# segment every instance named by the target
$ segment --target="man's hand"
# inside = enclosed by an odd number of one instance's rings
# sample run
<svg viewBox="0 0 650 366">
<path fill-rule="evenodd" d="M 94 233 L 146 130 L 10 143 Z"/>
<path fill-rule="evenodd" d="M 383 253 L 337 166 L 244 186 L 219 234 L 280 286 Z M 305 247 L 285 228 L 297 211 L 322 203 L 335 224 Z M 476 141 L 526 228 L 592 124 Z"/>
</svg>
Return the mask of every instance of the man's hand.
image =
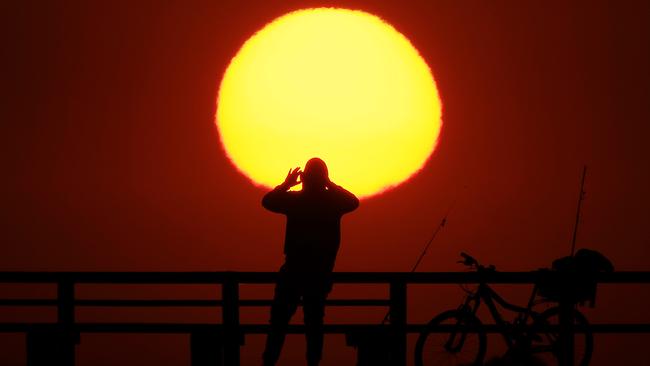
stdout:
<svg viewBox="0 0 650 366">
<path fill-rule="evenodd" d="M 338 187 L 338 185 L 337 185 L 330 180 L 328 176 L 326 183 L 325 181 L 325 187 L 329 190 L 334 189 Z"/>
<path fill-rule="evenodd" d="M 301 183 L 301 181 L 299 181 L 300 175 L 301 177 L 302 172 L 299 167 L 296 168 L 292 170 L 290 168 L 288 174 L 284 181 L 285 182 L 281 185 L 288 189 L 292 187 Z"/>
<path fill-rule="evenodd" d="M 339 185 L 331 181 L 329 177 L 327 177 L 327 182 L 325 182 L 325 188 L 330 189 L 335 189 L 340 188 Z"/>
</svg>

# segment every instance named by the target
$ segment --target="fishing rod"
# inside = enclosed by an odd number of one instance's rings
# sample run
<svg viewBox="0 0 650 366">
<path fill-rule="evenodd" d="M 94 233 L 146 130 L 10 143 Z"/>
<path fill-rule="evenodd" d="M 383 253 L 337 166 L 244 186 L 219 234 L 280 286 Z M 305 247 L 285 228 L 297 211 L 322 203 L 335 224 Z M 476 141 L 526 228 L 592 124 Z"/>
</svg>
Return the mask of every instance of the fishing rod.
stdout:
<svg viewBox="0 0 650 366">
<path fill-rule="evenodd" d="M 571 248 L 571 256 L 573 256 L 575 252 L 576 241 L 578 228 L 579 226 L 581 210 L 581 206 L 585 195 L 584 186 L 587 169 L 587 165 L 584 165 L 583 168 L 580 188 L 575 221 L 572 239 Z"/>
<path fill-rule="evenodd" d="M 441 230 L 445 227 L 448 215 L 455 203 L 455 200 L 450 206 L 439 224 L 433 233 L 431 237 L 425 246 L 423 250 L 410 271 L 411 273 L 416 271 L 416 270 L 427 253 L 430 246 Z"/>
<path fill-rule="evenodd" d="M 452 203 L 451 203 L 442 219 L 439 224 L 434 231 L 431 237 L 424 247 L 423 250 L 410 271 L 411 274 L 416 271 L 422 260 L 425 256 L 429 248 L 437 236 L 440 231 L 445 227 L 447 220 L 449 214 L 456 203 L 458 198 L 456 197 Z M 390 311 L 386 313 L 386 314 L 381 323 L 382 325 L 386 323 L 390 316 Z"/>
</svg>

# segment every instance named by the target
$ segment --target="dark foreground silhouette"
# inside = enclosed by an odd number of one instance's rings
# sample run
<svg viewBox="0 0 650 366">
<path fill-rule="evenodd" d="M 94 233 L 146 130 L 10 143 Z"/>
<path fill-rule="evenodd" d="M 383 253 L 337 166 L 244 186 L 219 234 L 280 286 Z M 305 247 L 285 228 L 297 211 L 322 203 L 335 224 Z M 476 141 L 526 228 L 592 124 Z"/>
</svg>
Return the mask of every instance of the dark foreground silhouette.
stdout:
<svg viewBox="0 0 650 366">
<path fill-rule="evenodd" d="M 504 356 L 490 360 L 484 365 L 533 366 L 544 365 L 544 361 L 540 356 L 554 357 L 559 365 L 589 366 L 593 350 L 593 333 L 586 318 L 575 305 L 588 303 L 593 307 L 595 302 L 597 283 L 595 276 L 602 272 L 613 272 L 612 262 L 599 252 L 581 248 L 575 255 L 554 260 L 551 270 L 543 269 L 537 272 L 548 274 L 536 282 L 526 306 L 519 306 L 504 300 L 483 278 L 475 289 L 465 290 L 467 294 L 461 306 L 441 313 L 433 318 L 417 339 L 415 350 L 415 366 L 439 365 L 442 358 L 457 366 L 482 366 L 486 354 L 488 338 L 478 314 L 482 304 L 488 308 L 492 323 L 502 327 L 498 332 L 505 342 L 507 350 Z M 482 265 L 474 257 L 462 252 L 460 263 L 485 276 L 496 273 L 496 267 Z M 584 327 L 584 332 L 568 336 L 570 323 Z M 511 322 L 503 317 L 500 308 L 516 314 Z M 435 327 L 452 326 L 448 333 L 435 332 Z M 541 311 L 536 310 L 536 306 L 545 303 L 552 305 Z M 472 326 L 480 328 L 475 332 L 467 332 L 463 326 Z M 565 330 L 543 330 L 551 326 L 562 326 Z"/>
<path fill-rule="evenodd" d="M 491 359 L 485 363 L 485 366 L 547 366 L 548 364 L 542 360 L 534 356 L 530 355 L 526 357 L 515 358 L 507 357 L 496 357 Z"/>
<path fill-rule="evenodd" d="M 245 305 L 239 295 L 241 285 L 267 284 L 271 273 L 249 272 L 46 272 L 0 272 L 0 284 L 25 285 L 24 293 L 36 284 L 55 284 L 57 290 L 54 298 L 50 290 L 27 298 L 17 298 L 9 292 L 0 298 L 0 306 L 21 309 L 42 309 L 40 322 L 32 317 L 0 321 L 0 333 L 12 333 L 25 335 L 26 365 L 39 366 L 75 366 L 76 347 L 84 347 L 84 334 L 107 334 L 122 333 L 145 337 L 149 334 L 184 334 L 189 336 L 189 366 L 240 366 L 240 351 L 249 336 L 271 328 L 246 321 L 242 324 L 239 310 Z M 453 357 L 460 354 L 467 355 L 477 350 L 474 333 L 482 331 L 462 317 L 458 325 L 453 317 L 441 328 L 434 329 L 421 322 L 407 324 L 407 309 L 421 304 L 419 297 L 407 296 L 409 286 L 427 284 L 434 290 L 440 285 L 483 283 L 489 285 L 556 283 L 574 285 L 583 277 L 570 268 L 581 268 L 576 257 L 575 266 L 565 269 L 558 267 L 543 271 L 507 272 L 493 271 L 471 272 L 430 272 L 422 273 L 366 272 L 332 273 L 332 283 L 387 286 L 389 291 L 386 298 L 360 298 L 358 294 L 344 300 L 347 306 L 368 307 L 368 300 L 379 301 L 389 307 L 391 316 L 388 324 L 361 322 L 328 325 L 326 334 L 346 334 L 347 345 L 357 348 L 358 366 L 405 366 L 413 348 L 406 347 L 407 334 L 424 330 L 444 342 L 427 343 L 437 347 L 452 339 L 451 347 L 460 345 L 459 341 L 465 339 L 460 348 L 452 348 L 451 363 L 442 363 L 436 358 L 424 366 L 461 365 L 482 366 L 465 357 Z M 585 334 L 650 334 L 650 325 L 643 321 L 643 313 L 636 314 L 642 318 L 636 322 L 625 321 L 612 323 L 579 324 L 573 296 L 567 301 L 561 297 L 559 305 L 569 316 L 562 319 L 561 313 L 547 314 L 559 316 L 537 317 L 539 324 L 547 328 L 535 328 L 535 319 L 519 327 L 511 324 L 497 330 L 492 323 L 483 325 L 482 330 L 512 333 L 540 335 L 543 344 L 535 337 L 530 339 L 540 345 L 562 344 L 563 327 L 569 337 L 573 334 L 574 358 L 565 357 L 569 362 L 557 362 L 562 347 L 528 357 L 529 347 L 517 348 L 517 354 L 510 352 L 499 359 L 501 365 L 524 360 L 526 366 L 538 365 L 530 360 L 538 356 L 550 366 L 584 366 Z M 75 319 L 75 311 L 85 306 L 104 307 L 109 312 L 121 309 L 125 306 L 140 307 L 144 305 L 152 308 L 177 310 L 187 306 L 187 311 L 200 307 L 213 312 L 221 309 L 222 323 L 176 323 L 164 318 L 154 321 L 149 317 L 122 323 L 107 319 L 91 323 Z M 156 298 L 136 299 L 113 296 L 88 300 L 75 296 L 74 289 L 79 286 L 105 290 L 106 284 L 125 285 L 183 286 L 190 290 L 197 284 L 211 284 L 221 286 L 221 300 L 216 304 L 201 297 L 175 300 Z M 650 272 L 617 271 L 598 273 L 596 283 L 607 283 L 629 296 L 638 295 L 638 284 L 650 284 Z M 445 347 L 427 348 L 427 353 L 444 354 Z M 52 306 L 56 306 L 56 322 L 48 315 Z M 116 345 L 107 339 L 106 350 Z M 253 306 L 266 298 L 253 298 Z M 615 306 L 618 302 L 610 301 L 601 305 Z M 579 329 L 571 329 L 572 318 Z M 606 344 L 601 344 L 605 352 L 609 351 Z M 630 352 L 640 350 L 630 346 Z M 516 342 L 526 341 L 525 336 Z M 295 333 L 305 333 L 302 328 Z M 627 364 L 625 358 L 620 365 Z"/>
<path fill-rule="evenodd" d="M 285 261 L 281 268 L 271 309 L 271 330 L 267 338 L 263 359 L 265 366 L 275 365 L 279 357 L 284 341 L 288 324 L 302 299 L 306 331 L 307 352 L 306 356 L 308 365 L 318 365 L 322 356 L 323 336 L 323 323 L 325 300 L 332 287 L 330 276 L 333 269 L 340 242 L 340 220 L 343 215 L 356 209 L 360 201 L 351 193 L 329 180 L 327 166 L 321 159 L 313 158 L 308 161 L 303 172 L 298 168 L 290 170 L 284 182 L 265 195 L 261 204 L 270 211 L 286 215 L 287 219 L 284 249 Z M 288 189 L 302 182 L 302 190 L 293 192 Z"/>
</svg>

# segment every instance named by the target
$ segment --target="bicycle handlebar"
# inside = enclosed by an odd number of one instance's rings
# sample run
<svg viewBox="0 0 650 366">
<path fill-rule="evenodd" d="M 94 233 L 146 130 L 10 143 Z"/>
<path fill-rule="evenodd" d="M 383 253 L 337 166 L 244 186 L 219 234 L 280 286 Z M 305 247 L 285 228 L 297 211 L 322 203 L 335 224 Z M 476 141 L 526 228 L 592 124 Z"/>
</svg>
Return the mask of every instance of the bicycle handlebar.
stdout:
<svg viewBox="0 0 650 366">
<path fill-rule="evenodd" d="M 464 260 L 458 262 L 468 266 L 478 265 L 478 261 L 474 258 L 467 254 L 468 253 L 461 252 L 460 254 L 463 258 Z"/>
<path fill-rule="evenodd" d="M 460 263 L 466 266 L 473 267 L 478 271 L 495 271 L 496 269 L 494 265 L 490 265 L 486 266 L 482 265 L 474 258 L 466 253 L 462 252 L 460 254 L 463 259 L 462 261 L 458 261 L 457 263 Z"/>
</svg>

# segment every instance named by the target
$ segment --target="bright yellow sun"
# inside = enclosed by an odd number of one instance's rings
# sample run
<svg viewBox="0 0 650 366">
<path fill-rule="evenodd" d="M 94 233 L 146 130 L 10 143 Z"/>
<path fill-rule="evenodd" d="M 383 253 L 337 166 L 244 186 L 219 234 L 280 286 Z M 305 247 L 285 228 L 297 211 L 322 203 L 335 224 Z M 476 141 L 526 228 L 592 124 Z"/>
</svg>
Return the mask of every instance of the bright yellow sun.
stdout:
<svg viewBox="0 0 650 366">
<path fill-rule="evenodd" d="M 366 12 L 331 8 L 316 8 L 295 11 L 276 19 L 247 40 L 228 66 L 220 86 L 217 104 L 216 122 L 222 143 L 228 156 L 237 168 L 257 184 L 272 188 L 282 182 L 289 168 L 303 165 L 309 158 L 320 157 L 329 165 L 330 179 L 362 197 L 370 196 L 406 180 L 420 169 L 434 150 L 441 129 L 441 103 L 431 70 L 407 38 L 381 19 Z"/>
</svg>

